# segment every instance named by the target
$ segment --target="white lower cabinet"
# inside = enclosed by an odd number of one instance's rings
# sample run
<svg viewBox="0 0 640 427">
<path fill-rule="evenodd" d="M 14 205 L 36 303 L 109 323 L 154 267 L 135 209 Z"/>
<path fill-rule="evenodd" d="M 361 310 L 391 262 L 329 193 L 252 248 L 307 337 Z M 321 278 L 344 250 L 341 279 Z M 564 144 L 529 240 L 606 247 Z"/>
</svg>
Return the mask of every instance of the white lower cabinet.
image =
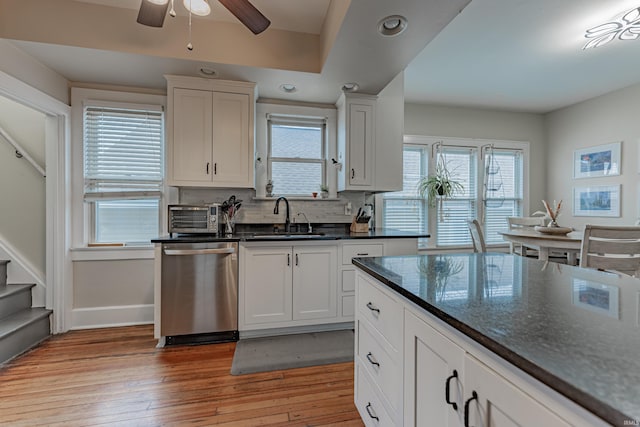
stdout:
<svg viewBox="0 0 640 427">
<path fill-rule="evenodd" d="M 410 312 L 405 311 L 404 342 L 404 364 L 405 368 L 404 395 L 404 423 L 408 426 L 435 426 L 450 427 L 462 425 L 464 400 L 463 401 L 462 378 L 465 353 L 463 349 L 428 325 Z"/>
<path fill-rule="evenodd" d="M 248 247 L 242 249 L 240 295 L 240 330 L 264 327 L 283 327 L 313 324 L 319 319 L 335 319 L 337 315 L 337 246 L 294 246 Z"/>
<path fill-rule="evenodd" d="M 355 403 L 366 426 L 447 427 L 529 427 L 600 426 L 604 423 L 556 392 L 523 373 L 517 375 L 507 362 L 471 341 L 427 312 L 417 307 L 368 275 L 358 271 L 356 279 L 356 330 L 357 356 L 355 360 Z"/>
</svg>

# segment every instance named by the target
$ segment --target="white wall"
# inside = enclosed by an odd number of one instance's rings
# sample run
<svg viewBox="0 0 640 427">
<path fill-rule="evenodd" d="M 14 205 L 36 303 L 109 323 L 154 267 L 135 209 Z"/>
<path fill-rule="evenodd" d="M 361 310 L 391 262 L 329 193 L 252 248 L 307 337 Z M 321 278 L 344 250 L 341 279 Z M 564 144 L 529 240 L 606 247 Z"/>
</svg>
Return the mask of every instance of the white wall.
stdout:
<svg viewBox="0 0 640 427">
<path fill-rule="evenodd" d="M 0 215 L 0 239 L 15 251 L 22 261 L 27 262 L 42 278 L 46 270 L 45 225 L 46 206 L 45 191 L 45 178 L 24 158 L 17 158 L 13 147 L 0 136 L 0 200 L 2 200 L 2 211 Z M 21 104 L 0 96 L 0 127 L 44 168 L 45 128 L 45 115 Z"/>
<path fill-rule="evenodd" d="M 564 207 L 559 221 L 561 225 L 565 225 L 580 229 L 587 223 L 600 224 L 633 225 L 640 216 L 638 201 L 640 186 L 638 143 L 640 139 L 640 85 L 635 85 L 547 114 L 546 125 L 548 132 L 548 153 L 546 161 L 547 179 L 548 184 L 547 193 L 549 199 L 562 199 Z M 621 184 L 621 218 L 587 217 L 574 217 L 572 212 L 573 204 L 573 190 L 574 186 L 609 185 Z M 621 156 L 621 176 L 573 179 L 573 150 L 622 141 Z"/>
<path fill-rule="evenodd" d="M 405 135 L 413 135 L 432 136 L 521 141 L 530 142 L 530 163 L 531 167 L 529 192 L 530 210 L 534 211 L 539 209 L 536 203 L 546 197 L 547 178 L 544 172 L 544 166 L 546 162 L 547 150 L 544 116 L 538 114 L 516 113 L 464 108 L 459 108 L 414 104 L 407 103 L 405 107 Z"/>
</svg>

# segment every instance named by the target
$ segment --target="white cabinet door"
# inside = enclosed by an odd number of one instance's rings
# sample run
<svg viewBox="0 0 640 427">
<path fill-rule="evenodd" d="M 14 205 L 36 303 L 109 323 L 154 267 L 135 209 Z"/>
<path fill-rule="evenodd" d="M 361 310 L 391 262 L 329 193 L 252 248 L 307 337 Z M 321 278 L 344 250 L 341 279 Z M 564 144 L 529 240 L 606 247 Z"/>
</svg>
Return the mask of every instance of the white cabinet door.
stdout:
<svg viewBox="0 0 640 427">
<path fill-rule="evenodd" d="M 463 378 L 464 350 L 445 337 L 419 318 L 410 312 L 405 310 L 404 363 L 404 425 L 418 427 L 430 425 L 437 426 L 462 426 L 464 406 L 462 384 Z"/>
<path fill-rule="evenodd" d="M 259 324 L 292 320 L 292 252 L 290 247 L 282 248 L 247 248 L 245 252 L 244 302 L 244 324 Z"/>
<path fill-rule="evenodd" d="M 194 181 L 210 183 L 212 179 L 213 168 L 212 161 L 212 93 L 207 91 L 176 88 L 173 91 L 173 140 L 171 156 L 172 168 L 172 184 L 180 185 L 181 182 Z"/>
<path fill-rule="evenodd" d="M 249 133 L 249 115 L 250 107 L 248 94 L 243 94 L 220 92 L 213 92 L 213 182 L 215 186 L 228 187 L 253 187 L 253 149 Z"/>
<path fill-rule="evenodd" d="M 358 188 L 367 188 L 373 186 L 373 179 L 374 133 L 375 128 L 374 119 L 374 106 L 357 103 L 349 104 L 349 120 L 348 124 L 349 146 L 349 166 L 348 170 L 349 176 L 349 184 Z"/>
<path fill-rule="evenodd" d="M 515 386 L 510 382 L 469 354 L 465 358 L 465 404 L 462 411 L 468 413 L 469 420 L 468 424 L 477 427 L 534 427 L 543 426 L 547 427 L 570 426 L 557 415 Z"/>
<path fill-rule="evenodd" d="M 317 247 L 294 247 L 293 288 L 293 320 L 308 319 L 331 318 L 337 316 L 337 248 L 333 246 L 321 246 Z"/>
</svg>

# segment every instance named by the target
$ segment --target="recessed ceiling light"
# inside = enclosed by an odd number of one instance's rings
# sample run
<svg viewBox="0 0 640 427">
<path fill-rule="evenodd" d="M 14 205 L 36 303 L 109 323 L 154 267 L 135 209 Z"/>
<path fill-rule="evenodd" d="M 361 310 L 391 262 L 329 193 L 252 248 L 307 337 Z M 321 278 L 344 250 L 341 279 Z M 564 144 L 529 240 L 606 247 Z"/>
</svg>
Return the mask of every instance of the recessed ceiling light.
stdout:
<svg viewBox="0 0 640 427">
<path fill-rule="evenodd" d="M 297 87 L 293 84 L 283 84 L 278 87 L 284 92 L 287 93 L 293 93 L 297 91 Z"/>
<path fill-rule="evenodd" d="M 346 83 L 342 86 L 341 90 L 344 92 L 355 92 L 359 89 L 359 85 L 358 84 L 354 82 L 349 82 L 351 83 Z"/>
<path fill-rule="evenodd" d="M 201 67 L 199 71 L 203 76 L 210 78 L 217 77 L 218 74 L 216 70 L 206 67 Z"/>
<path fill-rule="evenodd" d="M 404 16 L 398 15 L 392 15 L 386 17 L 379 21 L 378 26 L 378 30 L 382 36 L 394 36 L 398 35 L 404 31 L 407 27 L 407 20 Z"/>
</svg>

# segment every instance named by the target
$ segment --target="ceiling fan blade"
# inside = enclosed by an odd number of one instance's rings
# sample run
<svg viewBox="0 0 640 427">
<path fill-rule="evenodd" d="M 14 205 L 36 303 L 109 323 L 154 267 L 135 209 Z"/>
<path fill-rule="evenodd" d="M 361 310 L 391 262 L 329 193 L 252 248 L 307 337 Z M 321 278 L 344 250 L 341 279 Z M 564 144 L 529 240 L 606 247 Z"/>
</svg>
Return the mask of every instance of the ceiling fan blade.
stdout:
<svg viewBox="0 0 640 427">
<path fill-rule="evenodd" d="M 137 22 L 141 24 L 153 27 L 162 27 L 166 14 L 169 4 L 168 0 L 166 4 L 156 4 L 151 2 L 147 0 L 142 0 L 137 19 Z"/>
<path fill-rule="evenodd" d="M 257 9 L 247 0 L 218 0 L 224 6 L 244 24 L 248 28 L 255 34 L 258 34 L 262 32 L 272 23 Z"/>
</svg>

